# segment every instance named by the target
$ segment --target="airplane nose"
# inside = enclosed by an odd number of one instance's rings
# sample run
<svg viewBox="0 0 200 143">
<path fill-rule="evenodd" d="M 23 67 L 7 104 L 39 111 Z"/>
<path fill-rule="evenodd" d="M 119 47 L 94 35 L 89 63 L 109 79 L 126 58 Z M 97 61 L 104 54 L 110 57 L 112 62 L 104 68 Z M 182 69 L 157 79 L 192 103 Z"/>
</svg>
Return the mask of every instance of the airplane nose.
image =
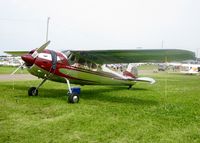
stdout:
<svg viewBox="0 0 200 143">
<path fill-rule="evenodd" d="M 31 55 L 27 54 L 26 55 L 22 55 L 21 57 L 24 62 L 25 62 L 27 66 L 29 66 L 33 65 L 35 60 Z"/>
</svg>

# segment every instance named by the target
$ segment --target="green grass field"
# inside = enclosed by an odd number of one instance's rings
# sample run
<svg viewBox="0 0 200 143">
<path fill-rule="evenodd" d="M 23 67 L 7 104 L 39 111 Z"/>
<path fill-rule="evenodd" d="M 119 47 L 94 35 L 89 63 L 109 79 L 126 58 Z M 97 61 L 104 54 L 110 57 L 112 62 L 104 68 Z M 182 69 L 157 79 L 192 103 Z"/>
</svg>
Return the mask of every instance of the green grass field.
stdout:
<svg viewBox="0 0 200 143">
<path fill-rule="evenodd" d="M 0 142 L 4 143 L 11 142 L 32 143 L 39 142 L 44 143 L 65 142 L 81 142 L 85 143 L 90 142 L 94 143 L 101 142 L 117 142 L 121 143 L 132 142 L 162 142 L 166 143 L 183 142 L 187 143 L 194 142 L 200 142 L 200 76 L 195 76 L 163 73 L 153 73 L 149 75 L 158 81 L 153 85 L 142 83 L 138 83 L 132 90 L 127 90 L 126 87 L 98 86 L 83 86 L 79 104 L 68 104 L 66 94 L 67 85 L 48 81 L 42 86 L 37 97 L 27 97 L 27 89 L 31 86 L 35 86 L 41 81 L 18 81 L 13 84 L 13 82 L 0 82 L 0 128 Z"/>
<path fill-rule="evenodd" d="M 0 74 L 11 74 L 16 68 L 17 70 L 17 67 L 5 66 L 0 66 Z M 21 70 L 20 68 L 16 73 L 17 74 L 24 74 L 29 72 L 25 69 Z"/>
</svg>

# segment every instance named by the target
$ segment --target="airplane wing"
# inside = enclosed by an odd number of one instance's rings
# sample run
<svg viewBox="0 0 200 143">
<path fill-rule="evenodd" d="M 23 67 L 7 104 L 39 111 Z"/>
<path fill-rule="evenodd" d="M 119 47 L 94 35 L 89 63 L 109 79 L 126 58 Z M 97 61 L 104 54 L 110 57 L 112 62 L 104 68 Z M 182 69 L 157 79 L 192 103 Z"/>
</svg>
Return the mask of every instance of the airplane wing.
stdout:
<svg viewBox="0 0 200 143">
<path fill-rule="evenodd" d="M 139 49 L 141 50 L 136 49 L 134 50 L 100 50 L 80 51 L 69 51 L 76 56 L 76 57 L 85 59 L 86 60 L 92 61 L 99 64 L 103 64 L 122 63 L 129 63 L 148 62 L 164 62 L 177 61 L 181 61 L 191 59 L 195 59 L 195 53 L 190 51 L 185 50 L 173 49 Z M 63 51 L 64 53 L 68 51 Z"/>
<path fill-rule="evenodd" d="M 31 51 L 5 51 L 3 52 L 14 56 L 21 56 L 25 54 L 27 54 Z M 36 51 L 33 51 L 35 52 L 31 55 L 33 56 L 33 54 L 36 55 L 37 53 L 41 53 L 50 43 L 50 41 L 47 41 L 46 43 L 41 46 L 41 47 L 36 49 Z"/>
<path fill-rule="evenodd" d="M 15 56 L 19 56 L 29 53 L 29 51 L 4 51 L 4 53 L 9 54 Z"/>
</svg>

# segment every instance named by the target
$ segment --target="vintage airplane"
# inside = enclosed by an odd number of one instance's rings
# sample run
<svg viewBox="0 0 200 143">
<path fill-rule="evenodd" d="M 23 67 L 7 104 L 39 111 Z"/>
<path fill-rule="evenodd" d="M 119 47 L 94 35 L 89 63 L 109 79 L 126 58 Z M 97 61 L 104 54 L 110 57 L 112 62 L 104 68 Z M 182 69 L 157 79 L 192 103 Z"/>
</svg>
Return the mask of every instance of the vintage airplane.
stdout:
<svg viewBox="0 0 200 143">
<path fill-rule="evenodd" d="M 69 50 L 61 52 L 45 49 L 51 41 L 48 41 L 43 45 L 39 48 L 31 51 L 29 53 L 25 52 L 16 52 L 8 51 L 4 53 L 16 55 L 22 55 L 21 57 L 24 62 L 23 66 L 25 65 L 30 73 L 33 75 L 43 79 L 41 83 L 37 87 L 33 87 L 29 88 L 28 93 L 29 96 L 33 96 L 38 95 L 38 90 L 41 86 L 46 80 L 50 80 L 58 82 L 67 83 L 69 91 L 68 94 L 68 103 L 77 103 L 79 100 L 79 94 L 73 91 L 69 83 L 75 84 L 84 85 L 116 85 L 120 86 L 122 85 L 126 86 L 130 88 L 137 82 L 145 82 L 154 83 L 155 81 L 154 79 L 147 77 L 138 77 L 135 67 L 130 64 L 127 67 L 127 69 L 123 69 L 120 65 L 117 67 L 113 67 L 109 65 L 118 63 L 125 63 L 148 62 L 160 62 L 166 60 L 170 61 L 192 59 L 194 58 L 194 53 L 189 51 L 172 49 L 168 50 L 161 49 L 147 50 L 108 50 L 77 51 Z M 13 75 L 20 67 L 12 73 Z"/>
</svg>

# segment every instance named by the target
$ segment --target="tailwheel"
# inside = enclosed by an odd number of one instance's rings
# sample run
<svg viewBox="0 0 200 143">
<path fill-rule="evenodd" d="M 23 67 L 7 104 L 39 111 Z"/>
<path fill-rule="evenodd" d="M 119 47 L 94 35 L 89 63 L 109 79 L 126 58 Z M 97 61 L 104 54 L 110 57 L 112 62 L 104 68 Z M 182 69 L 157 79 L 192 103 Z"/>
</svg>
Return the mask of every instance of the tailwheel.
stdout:
<svg viewBox="0 0 200 143">
<path fill-rule="evenodd" d="M 132 85 L 130 85 L 129 84 L 128 89 L 131 89 L 132 87 Z"/>
<path fill-rule="evenodd" d="M 78 103 L 79 101 L 79 94 L 73 93 L 69 93 L 68 99 L 68 103 Z"/>
<path fill-rule="evenodd" d="M 29 87 L 28 94 L 30 96 L 37 96 L 38 95 L 38 91 L 36 87 L 31 87 L 30 89 Z"/>
</svg>

